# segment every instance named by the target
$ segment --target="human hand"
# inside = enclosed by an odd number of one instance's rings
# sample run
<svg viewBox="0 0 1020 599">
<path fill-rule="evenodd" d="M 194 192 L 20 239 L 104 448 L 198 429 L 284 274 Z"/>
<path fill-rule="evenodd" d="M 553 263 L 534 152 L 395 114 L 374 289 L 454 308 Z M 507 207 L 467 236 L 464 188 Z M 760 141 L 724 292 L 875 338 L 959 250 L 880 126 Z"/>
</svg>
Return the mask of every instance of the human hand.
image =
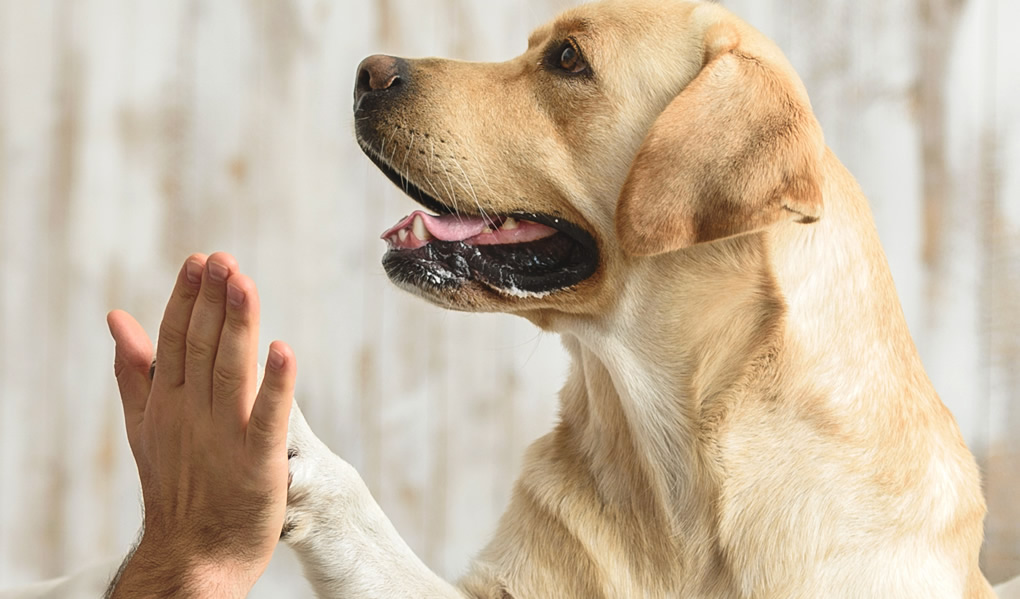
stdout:
<svg viewBox="0 0 1020 599">
<path fill-rule="evenodd" d="M 253 280 L 239 273 L 235 259 L 220 252 L 208 258 L 198 254 L 189 257 L 179 275 L 160 328 L 155 372 L 150 381 L 153 347 L 141 326 L 124 311 L 112 311 L 107 320 L 116 344 L 115 370 L 125 414 L 128 439 L 140 474 L 145 512 L 143 537 L 123 571 L 112 597 L 168 596 L 181 597 L 244 597 L 264 570 L 280 537 L 286 506 L 288 480 L 287 429 L 297 365 L 291 349 L 281 341 L 271 344 L 262 386 L 256 391 L 259 303 Z"/>
</svg>

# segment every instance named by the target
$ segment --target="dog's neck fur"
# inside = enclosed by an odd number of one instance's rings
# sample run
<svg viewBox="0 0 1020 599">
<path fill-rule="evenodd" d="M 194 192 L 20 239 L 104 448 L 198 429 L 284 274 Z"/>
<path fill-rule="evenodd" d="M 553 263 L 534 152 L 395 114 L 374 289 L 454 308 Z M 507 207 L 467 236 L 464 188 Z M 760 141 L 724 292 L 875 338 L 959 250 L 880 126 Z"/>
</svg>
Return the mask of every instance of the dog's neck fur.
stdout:
<svg viewBox="0 0 1020 599">
<path fill-rule="evenodd" d="M 717 572 L 722 568 L 717 551 L 716 509 L 721 477 L 715 447 L 716 429 L 725 417 L 723 396 L 743 393 L 754 385 L 752 378 L 764 376 L 767 362 L 774 360 L 784 318 L 783 304 L 770 269 L 762 235 L 752 235 L 628 265 L 630 276 L 643 278 L 642 284 L 627 286 L 615 309 L 599 321 L 575 322 L 562 336 L 574 362 L 570 381 L 561 397 L 563 404 L 560 433 L 574 439 L 603 503 L 644 512 L 645 525 L 669 540 L 664 548 L 676 560 L 671 566 L 689 572 Z"/>
<path fill-rule="evenodd" d="M 627 264 L 628 277 L 639 279 L 641 284 L 626 285 L 614 309 L 600 319 L 572 320 L 558 327 L 573 358 L 571 377 L 562 394 L 562 422 L 557 433 L 585 465 L 602 502 L 643 513 L 648 528 L 660 525 L 679 567 L 687 572 L 706 572 L 700 590 L 728 578 L 738 587 L 754 588 L 754 576 L 769 576 L 762 564 L 725 564 L 726 540 L 741 533 L 722 530 L 727 513 L 753 510 L 747 504 L 727 505 L 734 497 L 725 492 L 728 424 L 742 412 L 764 409 L 789 412 L 796 421 L 807 421 L 810 434 L 845 435 L 867 453 L 907 442 L 922 452 L 933 442 L 960 442 L 955 423 L 938 400 L 922 368 L 911 341 L 866 201 L 849 174 L 830 152 L 825 161 L 826 217 L 814 225 L 782 224 L 768 230 Z M 832 355 L 805 355 L 801 347 L 825 347 L 832 338 L 852 345 L 853 364 Z M 930 466 L 925 461 L 888 474 L 891 480 L 915 480 Z M 744 438 L 769 425 L 748 416 L 739 427 Z M 916 436 L 902 428 L 903 413 L 927 423 Z M 735 501 L 765 501 L 745 494 Z M 890 387 L 907 380 L 910 390 Z M 974 511 L 984 510 L 977 496 Z M 944 434 L 931 440 L 932 429 Z"/>
</svg>

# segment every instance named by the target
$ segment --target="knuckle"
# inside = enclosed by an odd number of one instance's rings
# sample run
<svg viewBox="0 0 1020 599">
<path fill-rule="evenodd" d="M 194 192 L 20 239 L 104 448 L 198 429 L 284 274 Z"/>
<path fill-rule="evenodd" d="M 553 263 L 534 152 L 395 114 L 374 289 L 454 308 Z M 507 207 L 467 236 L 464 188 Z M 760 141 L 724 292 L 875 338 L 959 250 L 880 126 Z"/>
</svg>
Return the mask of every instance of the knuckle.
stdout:
<svg viewBox="0 0 1020 599">
<path fill-rule="evenodd" d="M 223 286 L 219 284 L 203 284 L 199 292 L 198 292 L 203 300 L 213 304 L 217 304 L 222 303 L 225 294 Z"/>
<path fill-rule="evenodd" d="M 187 336 L 186 332 L 180 329 L 168 321 L 164 320 L 160 325 L 158 341 L 159 346 L 167 346 L 178 347 L 185 342 Z"/>
<path fill-rule="evenodd" d="M 284 391 L 283 383 L 279 375 L 267 369 L 262 381 L 262 392 L 269 400 L 280 394 Z"/>
<path fill-rule="evenodd" d="M 175 288 L 174 294 L 178 300 L 189 302 L 195 299 L 199 293 L 199 289 L 189 284 L 186 281 L 178 284 Z"/>
<path fill-rule="evenodd" d="M 277 427 L 276 423 L 272 421 L 272 418 L 261 411 L 253 411 L 249 419 L 248 427 L 259 434 L 257 438 L 265 442 L 272 441 L 272 435 L 275 431 Z"/>
<path fill-rule="evenodd" d="M 267 369 L 264 379 L 263 384 L 267 392 L 279 396 L 291 393 L 293 381 L 292 374 L 284 371 L 276 371 Z"/>
<path fill-rule="evenodd" d="M 212 388 L 214 396 L 219 396 L 221 397 L 235 395 L 241 390 L 244 382 L 244 375 L 237 371 L 227 368 L 221 368 L 213 369 L 212 380 Z"/>
<path fill-rule="evenodd" d="M 243 336 L 248 334 L 251 328 L 251 319 L 245 314 L 228 313 L 224 322 L 224 327 L 227 333 L 238 336 Z"/>
<path fill-rule="evenodd" d="M 199 363 L 212 361 L 215 355 L 215 346 L 211 343 L 194 335 L 188 335 L 185 342 L 188 359 L 192 363 Z"/>
</svg>

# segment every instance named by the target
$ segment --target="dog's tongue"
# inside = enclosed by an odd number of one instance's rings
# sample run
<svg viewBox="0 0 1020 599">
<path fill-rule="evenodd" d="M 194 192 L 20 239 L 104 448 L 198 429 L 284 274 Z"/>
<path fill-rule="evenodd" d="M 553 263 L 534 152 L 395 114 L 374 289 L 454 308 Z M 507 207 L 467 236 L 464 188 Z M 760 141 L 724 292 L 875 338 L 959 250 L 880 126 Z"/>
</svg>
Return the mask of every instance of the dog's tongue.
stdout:
<svg viewBox="0 0 1020 599">
<path fill-rule="evenodd" d="M 492 225 L 490 221 L 480 216 L 468 216 L 447 214 L 439 216 L 431 215 L 422 211 L 416 211 L 406 217 L 393 227 L 382 234 L 382 239 L 387 239 L 399 231 L 411 227 L 415 217 L 421 216 L 425 227 L 432 236 L 443 241 L 462 241 L 480 234 Z"/>
<path fill-rule="evenodd" d="M 525 243 L 545 238 L 557 234 L 557 229 L 528 220 L 520 220 L 510 217 L 500 218 L 495 222 L 487 218 L 475 216 L 449 215 L 436 216 L 420 211 L 416 211 L 382 234 L 382 238 L 388 241 L 392 249 L 416 249 L 428 244 L 431 240 L 439 240 L 447 242 L 460 242 L 475 246 Z"/>
</svg>

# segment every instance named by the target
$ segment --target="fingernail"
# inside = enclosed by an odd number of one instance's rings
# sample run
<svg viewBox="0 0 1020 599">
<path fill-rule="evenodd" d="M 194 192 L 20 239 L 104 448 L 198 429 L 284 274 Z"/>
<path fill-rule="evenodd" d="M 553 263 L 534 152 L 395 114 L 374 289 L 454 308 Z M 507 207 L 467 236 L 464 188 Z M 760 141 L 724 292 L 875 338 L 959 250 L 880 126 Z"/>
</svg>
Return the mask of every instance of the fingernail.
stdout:
<svg viewBox="0 0 1020 599">
<path fill-rule="evenodd" d="M 187 280 L 194 285 L 200 285 L 201 281 L 203 267 L 199 263 L 192 261 L 188 261 L 186 264 L 185 269 Z"/>
<path fill-rule="evenodd" d="M 229 273 L 229 269 L 223 264 L 216 262 L 210 262 L 208 266 L 210 277 L 213 281 L 220 282 L 225 281 Z"/>
<path fill-rule="evenodd" d="M 275 370 L 281 369 L 284 365 L 285 359 L 282 353 L 275 349 L 270 348 L 269 354 L 267 362 L 269 367 Z"/>
<path fill-rule="evenodd" d="M 245 291 L 233 284 L 228 284 L 227 293 L 228 302 L 235 307 L 239 307 L 244 303 L 245 297 Z"/>
</svg>

